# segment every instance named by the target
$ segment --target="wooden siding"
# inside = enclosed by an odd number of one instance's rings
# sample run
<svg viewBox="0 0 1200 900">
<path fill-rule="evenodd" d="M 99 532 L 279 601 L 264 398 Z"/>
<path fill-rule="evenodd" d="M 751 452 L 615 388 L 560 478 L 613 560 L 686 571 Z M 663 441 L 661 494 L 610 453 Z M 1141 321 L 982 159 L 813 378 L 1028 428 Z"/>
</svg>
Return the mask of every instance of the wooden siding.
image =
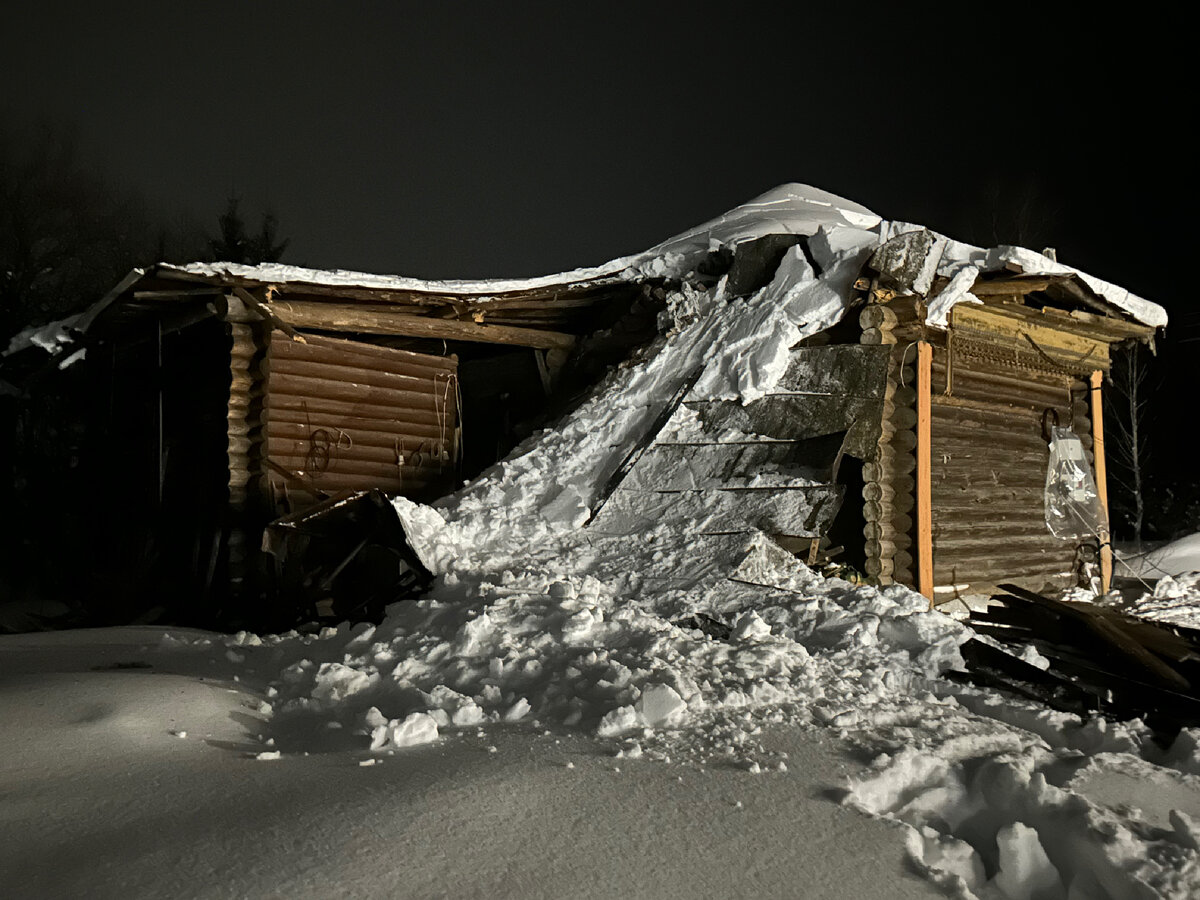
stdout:
<svg viewBox="0 0 1200 900">
<path fill-rule="evenodd" d="M 1091 425 L 1087 402 L 1087 372 L 1108 364 L 1108 344 L 1094 336 L 1070 333 L 1069 322 L 1026 321 L 1025 312 L 963 304 L 955 309 L 950 330 L 925 327 L 920 303 L 901 297 L 891 303 L 870 305 L 860 314 L 864 341 L 891 347 L 891 357 L 877 456 L 863 468 L 868 573 L 882 580 L 914 585 L 920 560 L 916 545 L 916 379 L 914 341 L 925 340 L 932 344 L 930 467 L 932 499 L 932 560 L 935 600 L 946 600 L 958 593 L 990 592 L 999 582 L 1009 581 L 1036 589 L 1065 587 L 1075 581 L 1079 541 L 1055 539 L 1044 522 L 1044 485 L 1050 452 L 1043 431 L 1044 416 L 1056 416 L 1059 424 L 1072 427 L 1091 456 Z"/>
<path fill-rule="evenodd" d="M 267 388 L 264 414 L 266 443 L 265 476 L 276 499 L 287 497 L 292 508 L 310 503 L 314 497 L 340 490 L 376 488 L 428 498 L 452 487 L 456 476 L 458 437 L 457 360 L 308 334 L 302 344 L 275 330 L 264 367 Z"/>
</svg>

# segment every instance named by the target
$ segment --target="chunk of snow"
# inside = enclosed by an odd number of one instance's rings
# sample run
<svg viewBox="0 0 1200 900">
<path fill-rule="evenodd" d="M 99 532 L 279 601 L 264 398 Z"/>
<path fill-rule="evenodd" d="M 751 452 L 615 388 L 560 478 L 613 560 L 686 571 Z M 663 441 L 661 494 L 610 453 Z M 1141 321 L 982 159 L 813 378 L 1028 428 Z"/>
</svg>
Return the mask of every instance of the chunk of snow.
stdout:
<svg viewBox="0 0 1200 900">
<path fill-rule="evenodd" d="M 640 727 L 643 722 L 633 706 L 621 706 L 606 713 L 602 718 L 597 729 L 597 734 L 601 737 L 617 737 L 628 733 Z"/>
<path fill-rule="evenodd" d="M 734 624 L 731 636 L 734 640 L 751 642 L 764 640 L 771 636 L 771 626 L 760 617 L 754 610 L 741 614 Z"/>
<path fill-rule="evenodd" d="M 439 736 L 438 725 L 434 718 L 427 713 L 417 712 L 409 715 L 403 720 L 390 720 L 387 724 L 378 726 L 373 730 L 370 749 L 399 748 L 419 745 L 436 741 Z"/>
<path fill-rule="evenodd" d="M 1056 900 L 1063 896 L 1061 880 L 1057 870 L 1048 858 L 1035 829 L 1021 822 L 1015 822 L 999 830 L 996 837 L 999 870 L 994 879 L 996 885 L 1009 900 Z"/>
<path fill-rule="evenodd" d="M 982 303 L 982 301 L 969 291 L 978 277 L 980 270 L 972 265 L 963 265 L 953 276 L 948 284 L 937 294 L 929 300 L 926 317 L 927 323 L 944 327 L 948 326 L 948 317 L 953 307 L 961 302 Z"/>
<path fill-rule="evenodd" d="M 687 704 L 671 686 L 663 684 L 649 684 L 643 690 L 634 707 L 642 719 L 649 727 L 669 727 L 679 722 L 686 712 Z"/>
</svg>

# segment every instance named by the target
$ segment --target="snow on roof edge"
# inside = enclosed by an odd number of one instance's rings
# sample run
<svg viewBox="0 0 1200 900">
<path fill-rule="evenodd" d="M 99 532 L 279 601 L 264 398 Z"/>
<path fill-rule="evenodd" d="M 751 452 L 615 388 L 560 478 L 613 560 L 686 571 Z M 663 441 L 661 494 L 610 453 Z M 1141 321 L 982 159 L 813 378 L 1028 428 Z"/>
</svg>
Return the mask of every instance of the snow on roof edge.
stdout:
<svg viewBox="0 0 1200 900">
<path fill-rule="evenodd" d="M 876 228 L 883 220 L 863 206 L 808 185 L 791 183 L 779 186 L 715 218 L 671 238 L 643 252 L 617 258 L 597 266 L 526 278 L 457 280 L 424 279 L 395 275 L 383 275 L 344 270 L 324 270 L 277 264 L 249 266 L 225 262 L 158 265 L 158 270 L 207 277 L 229 276 L 268 283 L 295 284 L 462 295 L 489 296 L 500 293 L 579 285 L 604 279 L 633 279 L 638 277 L 679 276 L 694 268 L 717 245 L 733 246 L 744 241 L 779 232 L 813 235 L 823 227 L 853 226 L 859 228 Z"/>
<path fill-rule="evenodd" d="M 232 277 L 272 284 L 292 284 L 452 295 L 484 299 L 497 294 L 555 288 L 570 289 L 601 282 L 657 278 L 681 278 L 695 269 L 709 252 L 720 246 L 730 247 L 768 234 L 789 233 L 812 236 L 820 231 L 846 228 L 878 232 L 880 242 L 921 226 L 896 220 L 885 220 L 862 205 L 809 185 L 787 182 L 700 225 L 679 234 L 643 252 L 617 258 L 597 266 L 526 278 L 459 280 L 439 280 L 341 270 L 325 270 L 277 264 L 251 266 L 229 263 L 158 264 L 156 270 L 203 277 Z M 988 250 L 946 238 L 947 254 L 943 273 L 952 274 L 964 265 L 976 265 L 981 272 L 998 271 L 1013 262 L 1030 274 L 1077 274 L 1093 291 L 1136 320 L 1155 329 L 1167 325 L 1166 309 L 1125 289 L 1024 248 L 1002 245 Z M 95 313 L 82 319 L 83 331 Z"/>
</svg>

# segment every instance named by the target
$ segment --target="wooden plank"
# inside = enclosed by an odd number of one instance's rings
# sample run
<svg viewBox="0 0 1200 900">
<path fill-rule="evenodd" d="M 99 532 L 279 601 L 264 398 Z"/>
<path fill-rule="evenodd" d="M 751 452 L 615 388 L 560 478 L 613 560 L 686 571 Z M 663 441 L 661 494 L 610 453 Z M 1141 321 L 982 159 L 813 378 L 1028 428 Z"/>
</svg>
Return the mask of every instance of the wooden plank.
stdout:
<svg viewBox="0 0 1200 900">
<path fill-rule="evenodd" d="M 326 417 L 344 417 L 373 419 L 382 424 L 389 421 L 418 423 L 442 427 L 448 417 L 431 405 L 426 409 L 398 406 L 394 407 L 371 403 L 366 404 L 322 397 L 308 397 L 300 395 L 272 394 L 267 400 L 268 418 L 273 421 L 284 421 L 304 423 Z"/>
<path fill-rule="evenodd" d="M 1113 559 L 1109 522 L 1109 511 L 1107 493 L 1106 468 L 1101 387 L 1104 372 L 1098 370 L 1091 372 L 1089 388 L 1091 400 L 1094 468 L 1103 518 L 1101 536 L 1101 593 L 1107 593 L 1111 586 Z"/>
<path fill-rule="evenodd" d="M 374 368 L 364 368 L 343 364 L 316 362 L 299 359 L 283 359 L 277 358 L 268 361 L 264 368 L 271 378 L 271 389 L 275 389 L 274 377 L 278 375 L 288 375 L 336 383 L 375 387 L 423 394 L 430 393 L 453 392 L 452 372 L 426 369 L 419 375 L 415 369 L 405 372 L 389 371 L 381 366 Z"/>
<path fill-rule="evenodd" d="M 372 406 L 406 409 L 410 408 L 437 411 L 442 408 L 443 391 L 434 389 L 432 382 L 427 382 L 424 390 L 400 390 L 363 384 L 344 383 L 322 378 L 310 378 L 285 372 L 271 374 L 269 385 L 272 398 L 287 396 L 303 398 L 315 397 L 326 398 L 346 402 L 368 404 Z"/>
<path fill-rule="evenodd" d="M 293 359 L 306 359 L 318 362 L 339 362 L 348 357 L 362 357 L 361 367 L 370 367 L 380 360 L 388 371 L 404 371 L 410 367 L 416 370 L 427 370 L 456 371 L 459 363 L 454 355 L 438 356 L 375 344 L 364 341 L 309 334 L 304 344 L 288 341 L 273 341 L 271 350 L 272 356 Z"/>
<path fill-rule="evenodd" d="M 575 336 L 566 333 L 510 326 L 481 324 L 476 322 L 413 315 L 378 304 L 353 304 L 329 302 L 275 299 L 271 306 L 279 318 L 295 328 L 309 328 L 336 331 L 503 344 L 548 349 L 569 349 L 574 346 Z"/>
<path fill-rule="evenodd" d="M 877 399 L 882 398 L 887 380 L 887 368 L 890 356 L 888 347 L 849 344 L 798 348 L 793 350 L 788 366 L 772 393 L 782 394 L 791 393 L 818 394 Z"/>
<path fill-rule="evenodd" d="M 786 395 L 769 395 L 744 406 L 736 401 L 717 401 L 685 402 L 686 406 L 698 413 L 705 431 L 714 435 L 732 431 L 785 440 L 799 440 L 844 432 L 857 425 L 853 439 L 848 444 L 846 452 L 859 457 L 872 456 L 882 413 L 882 400 L 853 397 L 790 394 Z"/>
<path fill-rule="evenodd" d="M 810 442 L 765 442 L 761 443 L 665 445 L 655 445 L 647 449 L 622 482 L 622 489 L 649 491 L 677 491 L 724 487 L 750 487 L 754 478 L 770 478 L 772 482 L 827 483 L 831 481 L 831 472 L 837 448 L 824 459 L 815 459 L 805 453 Z"/>
<path fill-rule="evenodd" d="M 271 307 L 245 289 L 239 286 L 233 286 L 231 291 L 248 307 L 293 341 L 302 344 L 307 340 L 291 324 L 280 319 Z M 271 294 L 269 288 L 267 294 Z"/>
<path fill-rule="evenodd" d="M 917 388 L 917 486 L 916 490 L 917 532 L 918 591 L 932 602 L 933 596 L 932 518 L 931 445 L 931 377 L 932 347 L 926 342 L 920 342 L 917 347 L 918 357 Z"/>
<path fill-rule="evenodd" d="M 810 538 L 826 533 L 841 503 L 843 487 L 839 485 L 822 485 L 813 487 L 774 489 L 707 490 L 680 492 L 651 492 L 615 490 L 590 525 L 592 530 L 605 534 L 634 534 L 668 519 L 691 520 L 694 534 L 738 533 L 758 529 L 768 533 Z"/>
<path fill-rule="evenodd" d="M 342 432 L 348 433 L 355 444 L 364 444 L 368 446 L 393 447 L 399 438 L 438 439 L 443 437 L 448 429 L 437 424 L 353 417 L 332 417 L 314 414 L 307 416 L 301 412 L 278 410 L 269 410 L 267 415 L 266 432 L 269 439 L 290 440 L 307 440 L 315 430 L 323 429 L 337 435 Z"/>
</svg>

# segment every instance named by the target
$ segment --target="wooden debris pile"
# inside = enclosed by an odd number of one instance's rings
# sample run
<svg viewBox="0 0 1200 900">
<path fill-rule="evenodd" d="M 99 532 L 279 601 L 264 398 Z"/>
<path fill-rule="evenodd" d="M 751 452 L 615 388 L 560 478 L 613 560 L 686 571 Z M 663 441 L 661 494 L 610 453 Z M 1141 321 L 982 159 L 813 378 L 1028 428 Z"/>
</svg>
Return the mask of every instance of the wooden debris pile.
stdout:
<svg viewBox="0 0 1200 900">
<path fill-rule="evenodd" d="M 1012 648 L 1033 647 L 1050 663 L 1045 670 L 980 640 L 971 639 L 961 648 L 968 672 L 951 675 L 957 680 L 1006 689 L 1056 708 L 1084 715 L 1095 713 L 1118 719 L 1142 718 L 1165 743 L 1171 741 L 1182 727 L 1200 725 L 1200 631 L 1138 619 L 1105 607 L 1054 600 L 1010 584 L 1003 584 L 987 610 L 970 613 L 973 630 Z"/>
</svg>

